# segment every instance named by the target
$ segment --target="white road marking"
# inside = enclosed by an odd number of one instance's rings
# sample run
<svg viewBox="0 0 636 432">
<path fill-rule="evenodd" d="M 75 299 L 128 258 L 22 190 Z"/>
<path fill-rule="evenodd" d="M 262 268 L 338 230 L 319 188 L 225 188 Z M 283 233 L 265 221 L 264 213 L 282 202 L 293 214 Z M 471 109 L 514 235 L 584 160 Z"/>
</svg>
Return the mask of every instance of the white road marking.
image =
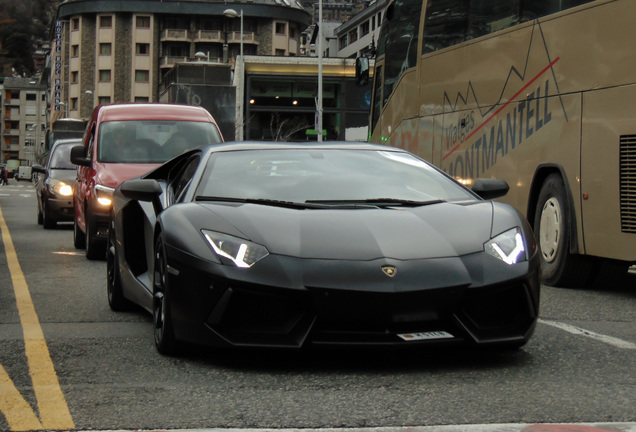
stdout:
<svg viewBox="0 0 636 432">
<path fill-rule="evenodd" d="M 559 322 L 540 319 L 539 322 L 563 330 L 572 334 L 585 336 L 592 339 L 605 343 L 618 348 L 625 349 L 636 350 L 636 344 L 614 337 L 596 333 L 582 328 Z"/>
</svg>

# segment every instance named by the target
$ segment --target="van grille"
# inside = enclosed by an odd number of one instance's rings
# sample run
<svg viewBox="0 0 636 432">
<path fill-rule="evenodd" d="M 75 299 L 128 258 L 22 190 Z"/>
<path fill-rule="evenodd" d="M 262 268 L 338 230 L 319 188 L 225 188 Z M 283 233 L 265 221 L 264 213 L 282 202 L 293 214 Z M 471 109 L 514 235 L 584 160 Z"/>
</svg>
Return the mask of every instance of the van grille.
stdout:
<svg viewBox="0 0 636 432">
<path fill-rule="evenodd" d="M 620 137 L 620 199 L 621 221 L 621 231 L 627 233 L 632 233 L 636 234 L 636 135 L 625 135 Z"/>
</svg>

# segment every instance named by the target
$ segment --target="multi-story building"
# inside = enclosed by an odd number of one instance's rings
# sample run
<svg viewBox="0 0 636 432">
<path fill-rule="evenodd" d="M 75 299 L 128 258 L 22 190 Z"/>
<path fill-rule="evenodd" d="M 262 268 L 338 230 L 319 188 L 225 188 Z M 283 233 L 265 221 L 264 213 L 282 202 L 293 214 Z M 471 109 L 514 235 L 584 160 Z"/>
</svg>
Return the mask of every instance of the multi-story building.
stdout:
<svg viewBox="0 0 636 432">
<path fill-rule="evenodd" d="M 294 56 L 300 54 L 300 34 L 311 23 L 311 15 L 295 0 L 250 0 L 231 2 L 192 0 L 163 0 L 111 1 L 67 0 L 59 5 L 51 56 L 51 88 L 52 122 L 66 111 L 69 117 L 86 118 L 94 106 L 105 103 L 158 101 L 160 84 L 165 74 L 177 64 L 203 57 L 208 61 L 231 64 L 242 48 L 245 55 L 279 56 Z"/>
<path fill-rule="evenodd" d="M 9 160 L 19 160 L 21 165 L 31 165 L 44 150 L 47 113 L 47 85 L 34 78 L 6 77 L 1 91 L 2 109 L 0 116 L 1 132 L 2 137 L 0 153 L 0 162 L 5 163 Z"/>
<path fill-rule="evenodd" d="M 377 43 L 382 19 L 389 0 L 373 0 L 367 8 L 361 11 L 335 29 L 334 34 L 334 38 L 337 45 L 336 51 L 338 57 L 350 58 L 354 58 L 362 56 L 372 56 Z"/>
</svg>

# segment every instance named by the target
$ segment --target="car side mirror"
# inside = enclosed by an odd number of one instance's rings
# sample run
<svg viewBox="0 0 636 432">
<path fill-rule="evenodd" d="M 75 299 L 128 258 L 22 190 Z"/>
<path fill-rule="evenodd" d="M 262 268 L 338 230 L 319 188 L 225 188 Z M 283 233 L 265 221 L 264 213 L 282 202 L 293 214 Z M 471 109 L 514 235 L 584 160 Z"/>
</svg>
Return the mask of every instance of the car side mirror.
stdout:
<svg viewBox="0 0 636 432">
<path fill-rule="evenodd" d="M 46 169 L 41 165 L 37 164 L 33 164 L 35 165 L 32 165 L 32 170 L 33 172 L 45 174 L 46 173 Z"/>
<path fill-rule="evenodd" d="M 90 158 L 86 157 L 86 150 L 84 146 L 80 145 L 79 146 L 75 146 L 71 148 L 70 155 L 70 159 L 73 164 L 80 166 L 91 167 L 91 162 Z"/>
<path fill-rule="evenodd" d="M 473 193 L 474 192 L 482 198 L 486 200 L 490 200 L 501 197 L 506 195 L 509 190 L 509 186 L 505 180 L 497 179 L 493 179 L 479 178 L 475 180 L 472 189 Z"/>
<path fill-rule="evenodd" d="M 156 214 L 159 214 L 163 209 L 159 198 L 162 194 L 163 190 L 157 181 L 153 179 L 132 179 L 122 182 L 119 188 L 120 193 L 125 197 L 132 200 L 147 202 L 152 202 Z"/>
</svg>

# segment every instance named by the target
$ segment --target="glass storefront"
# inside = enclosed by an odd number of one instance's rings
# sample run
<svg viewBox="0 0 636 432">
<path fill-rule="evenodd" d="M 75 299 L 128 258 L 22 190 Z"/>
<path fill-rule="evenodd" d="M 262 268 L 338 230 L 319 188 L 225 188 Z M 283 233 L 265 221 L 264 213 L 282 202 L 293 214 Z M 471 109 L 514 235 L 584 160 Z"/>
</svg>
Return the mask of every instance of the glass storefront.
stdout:
<svg viewBox="0 0 636 432">
<path fill-rule="evenodd" d="M 312 141 L 317 140 L 315 127 L 316 119 L 316 99 L 318 86 L 317 77 L 292 77 L 248 75 L 246 80 L 245 121 L 245 140 Z M 367 141 L 368 116 L 370 104 L 370 86 L 362 88 L 356 86 L 353 78 L 323 78 L 323 140 L 344 140 Z"/>
</svg>

